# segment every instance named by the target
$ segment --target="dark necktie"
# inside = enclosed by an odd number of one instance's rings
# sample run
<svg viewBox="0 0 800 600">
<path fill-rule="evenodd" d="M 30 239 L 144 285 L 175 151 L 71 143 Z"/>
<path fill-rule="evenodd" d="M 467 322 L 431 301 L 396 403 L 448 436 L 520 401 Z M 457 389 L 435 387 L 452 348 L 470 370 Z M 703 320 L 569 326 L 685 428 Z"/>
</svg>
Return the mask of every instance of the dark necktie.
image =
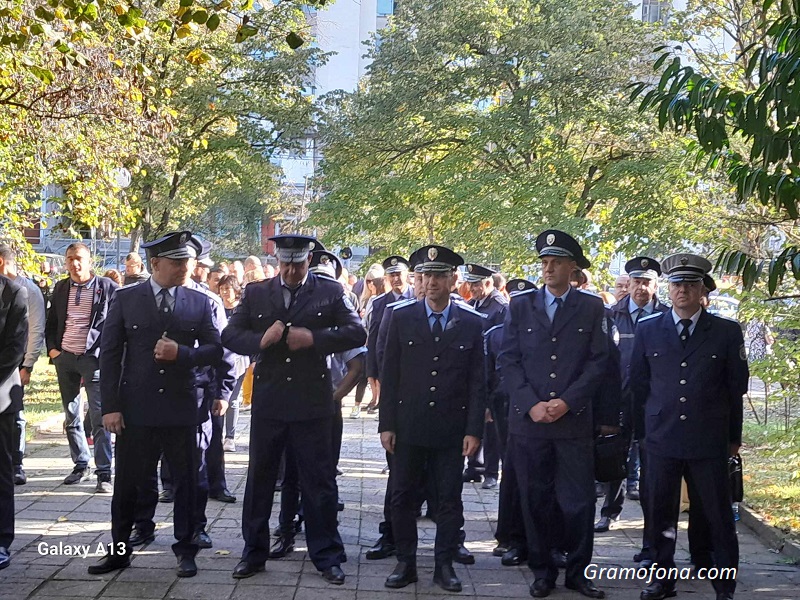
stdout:
<svg viewBox="0 0 800 600">
<path fill-rule="evenodd" d="M 551 330 L 555 331 L 557 321 L 562 310 L 563 306 L 563 299 L 560 297 L 556 297 L 554 301 L 556 306 L 553 317 L 552 321 Z"/>
<path fill-rule="evenodd" d="M 634 325 L 637 325 L 640 319 L 644 313 L 644 309 L 640 307 L 635 311 L 634 312 Z"/>
<path fill-rule="evenodd" d="M 679 322 L 682 327 L 680 333 L 680 337 L 682 345 L 686 348 L 690 335 L 690 327 L 692 323 L 691 319 L 681 319 Z"/>
<path fill-rule="evenodd" d="M 76 289 L 75 298 L 75 302 L 74 302 L 76 306 L 80 305 L 81 295 L 82 295 L 82 291 L 86 286 L 86 284 L 81 284 L 75 283 L 73 280 L 72 285 L 72 286 L 78 288 Z"/>
<path fill-rule="evenodd" d="M 159 312 L 163 313 L 167 317 L 172 311 L 171 301 L 171 297 L 167 289 L 163 288 L 159 292 Z"/>
<path fill-rule="evenodd" d="M 443 316 L 442 313 L 432 313 L 433 318 L 434 316 L 435 321 L 432 328 L 432 334 L 437 338 L 443 333 L 443 329 L 442 325 L 441 320 Z"/>
<path fill-rule="evenodd" d="M 286 306 L 287 310 L 291 309 L 302 286 L 298 284 L 298 286 L 294 288 L 290 288 L 287 286 L 283 286 L 288 290 L 290 294 L 289 301 L 288 305 Z"/>
</svg>

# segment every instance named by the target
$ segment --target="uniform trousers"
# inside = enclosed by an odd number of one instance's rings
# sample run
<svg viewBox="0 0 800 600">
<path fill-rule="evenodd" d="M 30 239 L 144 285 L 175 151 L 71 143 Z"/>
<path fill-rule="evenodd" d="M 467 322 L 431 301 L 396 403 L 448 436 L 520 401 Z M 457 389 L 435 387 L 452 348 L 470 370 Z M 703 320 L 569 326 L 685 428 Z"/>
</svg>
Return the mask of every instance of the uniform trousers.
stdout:
<svg viewBox="0 0 800 600">
<path fill-rule="evenodd" d="M 57 379 L 66 421 L 66 431 L 72 460 L 77 468 L 86 469 L 91 457 L 83 425 L 83 409 L 80 389 L 82 380 L 87 394 L 89 417 L 91 421 L 96 473 L 110 476 L 112 453 L 110 433 L 105 430 L 102 423 L 99 359 L 89 354 L 78 355 L 65 351 L 54 359 L 53 363 L 56 369 Z"/>
<path fill-rule="evenodd" d="M 197 471 L 197 483 L 193 513 L 193 532 L 197 533 L 204 530 L 207 524 L 206 511 L 207 503 L 210 490 L 209 484 L 208 451 L 212 436 L 212 423 L 210 419 L 196 427 L 195 464 Z M 151 473 L 148 483 L 139 490 L 134 526 L 137 530 L 146 535 L 152 534 L 155 528 L 154 517 L 158 500 L 158 483 L 157 470 Z M 174 490 L 173 477 L 166 456 L 162 453 L 161 460 L 161 477 L 164 490 Z"/>
<path fill-rule="evenodd" d="M 640 463 L 639 482 L 640 504 L 642 511 L 644 520 L 642 536 L 642 549 L 641 553 L 643 559 L 653 560 L 651 553 L 652 539 L 653 535 L 649 515 L 650 508 L 648 487 L 647 480 L 648 474 L 646 444 L 643 440 L 639 440 L 639 457 Z"/>
<path fill-rule="evenodd" d="M 392 494 L 391 513 L 392 531 L 399 561 L 415 565 L 418 540 L 416 518 L 418 508 L 419 490 L 424 488 L 427 472 L 430 505 L 432 499 L 436 529 L 434 553 L 436 564 L 451 564 L 461 538 L 461 529 L 464 523 L 463 506 L 461 498 L 463 458 L 461 447 L 426 447 L 409 444 L 397 441 L 392 462 Z"/>
<path fill-rule="evenodd" d="M 507 453 L 503 458 L 503 474 L 499 488 L 498 518 L 495 537 L 499 544 L 519 549 L 527 549 L 527 542 L 520 498 L 520 493 L 514 459 L 511 453 Z"/>
<path fill-rule="evenodd" d="M 14 440 L 14 446 L 13 459 L 15 467 L 21 467 L 23 463 L 23 459 L 26 448 L 26 437 L 25 433 L 26 429 L 26 420 L 24 410 L 21 410 L 16 413 L 15 421 Z"/>
<path fill-rule="evenodd" d="M 555 439 L 543 439 L 511 434 L 509 452 L 513 457 L 528 545 L 528 564 L 537 579 L 542 578 L 554 584 L 558 571 L 551 556 L 551 550 L 557 548 L 567 551 L 566 580 L 576 582 L 585 578 L 584 569 L 591 562 L 593 547 L 595 504 L 593 438 Z M 558 513 L 559 507 L 564 520 L 559 524 Z"/>
<path fill-rule="evenodd" d="M 692 500 L 698 499 L 709 528 L 716 566 L 721 569 L 738 568 L 739 551 L 734 519 L 731 507 L 730 483 L 727 458 L 683 459 L 664 457 L 647 450 L 646 468 L 647 472 L 646 483 L 648 487 L 651 540 L 651 556 L 658 565 L 668 570 L 676 566 L 674 560 L 680 504 L 681 478 L 685 477 L 693 493 Z M 735 579 L 720 579 L 712 581 L 716 592 L 734 592 L 736 585 Z M 675 585 L 676 578 L 666 578 L 660 581 L 670 587 Z"/>
<path fill-rule="evenodd" d="M 9 548 L 14 539 L 15 525 L 14 492 L 14 467 L 13 454 L 15 450 L 14 439 L 14 432 L 16 425 L 16 412 L 0 414 L 0 547 Z"/>
<path fill-rule="evenodd" d="M 162 452 L 173 468 L 173 483 L 175 496 L 174 509 L 174 535 L 177 542 L 171 547 L 177 556 L 196 556 L 199 547 L 191 541 L 194 531 L 198 475 L 197 454 L 197 426 L 157 427 L 127 425 L 122 434 L 117 436 L 116 447 L 116 479 L 111 507 L 112 523 L 112 537 L 115 544 L 122 543 L 126 545 L 125 553 L 130 554 L 131 548 L 127 545 L 137 514 L 137 502 L 152 502 L 152 496 L 142 497 L 142 490 L 152 489 L 159 458 Z"/>
<path fill-rule="evenodd" d="M 324 418 L 290 422 L 255 418 L 251 421 L 249 464 L 242 517 L 242 530 L 245 543 L 242 560 L 259 566 L 267 560 L 271 541 L 269 523 L 279 466 L 284 449 L 290 447 L 295 458 L 299 477 L 309 557 L 319 571 L 342 564 L 344 557 L 344 547 L 338 530 L 337 515 L 337 490 L 331 446 L 332 416 Z"/>
</svg>

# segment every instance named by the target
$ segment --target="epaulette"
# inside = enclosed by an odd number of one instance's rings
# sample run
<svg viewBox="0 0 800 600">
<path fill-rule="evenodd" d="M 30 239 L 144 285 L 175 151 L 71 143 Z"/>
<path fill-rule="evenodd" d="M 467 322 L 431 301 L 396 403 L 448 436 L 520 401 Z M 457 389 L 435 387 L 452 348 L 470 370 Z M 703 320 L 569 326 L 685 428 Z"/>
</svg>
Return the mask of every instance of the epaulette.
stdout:
<svg viewBox="0 0 800 600">
<path fill-rule="evenodd" d="M 377 301 L 378 300 L 387 295 L 388 292 L 384 292 L 384 293 L 378 295 L 374 297 L 373 302 Z"/>
<path fill-rule="evenodd" d="M 589 290 L 579 288 L 579 289 L 576 290 L 578 291 L 585 294 L 590 296 L 600 298 L 602 301 L 602 297 L 598 294 Z"/>
<path fill-rule="evenodd" d="M 396 310 L 402 308 L 416 304 L 417 300 L 413 299 L 402 299 L 388 305 L 387 304 L 387 308 L 392 308 L 392 310 Z"/>
<path fill-rule="evenodd" d="M 514 292 L 511 296 L 512 298 L 516 298 L 522 296 L 538 291 L 537 289 L 533 288 L 532 289 L 516 292 Z"/>
<path fill-rule="evenodd" d="M 494 331 L 500 329 L 502 329 L 504 324 L 500 323 L 483 332 L 483 336 L 488 338 L 489 334 Z"/>
<path fill-rule="evenodd" d="M 481 317 L 485 319 L 488 318 L 488 315 L 481 313 L 477 311 L 466 303 L 461 301 L 454 301 L 453 304 L 458 307 L 466 311 Z"/>
<path fill-rule="evenodd" d="M 638 319 L 637 323 L 640 323 L 658 318 L 668 313 L 664 312 L 657 312 Z"/>
</svg>

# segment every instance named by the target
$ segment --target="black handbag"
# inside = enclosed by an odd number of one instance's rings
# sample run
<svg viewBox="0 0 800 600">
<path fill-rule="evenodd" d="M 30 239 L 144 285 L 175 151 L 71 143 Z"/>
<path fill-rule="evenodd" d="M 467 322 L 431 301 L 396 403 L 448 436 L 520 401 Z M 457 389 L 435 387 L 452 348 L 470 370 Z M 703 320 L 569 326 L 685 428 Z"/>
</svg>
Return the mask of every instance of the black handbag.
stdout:
<svg viewBox="0 0 800 600">
<path fill-rule="evenodd" d="M 627 479 L 627 459 L 629 447 L 629 441 L 628 436 L 621 433 L 604 436 L 596 436 L 594 443 L 595 473 L 595 480 L 603 483 Z"/>
<path fill-rule="evenodd" d="M 743 462 L 741 456 L 738 454 L 729 458 L 729 474 L 730 478 L 732 502 L 743 502 Z"/>
</svg>

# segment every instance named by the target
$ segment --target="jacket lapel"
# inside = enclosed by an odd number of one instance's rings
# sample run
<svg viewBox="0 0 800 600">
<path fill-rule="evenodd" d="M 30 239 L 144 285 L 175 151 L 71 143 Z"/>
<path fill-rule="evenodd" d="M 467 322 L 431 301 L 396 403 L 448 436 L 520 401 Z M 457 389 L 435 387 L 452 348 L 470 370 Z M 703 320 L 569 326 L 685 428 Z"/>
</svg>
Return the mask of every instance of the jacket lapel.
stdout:
<svg viewBox="0 0 800 600">
<path fill-rule="evenodd" d="M 682 353 L 684 351 L 677 331 L 678 331 L 673 319 L 672 311 L 671 310 L 662 318 L 663 336 L 670 348 L 676 352 Z"/>
<path fill-rule="evenodd" d="M 690 336 L 686 347 L 683 354 L 684 358 L 688 357 L 700 348 L 705 342 L 709 336 L 712 320 L 706 311 L 704 309 L 699 318 L 694 331 Z"/>
<path fill-rule="evenodd" d="M 285 323 L 287 320 L 287 316 L 288 312 L 285 306 L 283 295 L 283 288 L 280 282 L 280 276 L 276 276 L 269 280 L 267 298 L 270 305 L 271 306 L 265 307 L 268 314 L 273 314 L 278 315 L 278 319 Z"/>
<path fill-rule="evenodd" d="M 574 316 L 578 302 L 577 294 L 581 293 L 574 289 L 571 289 L 568 294 L 566 299 L 558 312 L 557 319 L 552 330 L 553 335 L 557 335 L 563 328 Z M 545 317 L 549 323 L 549 317 L 548 319 L 545 313 Z M 544 303 L 544 293 L 542 293 Z"/>
<path fill-rule="evenodd" d="M 142 299 L 142 309 L 148 313 L 148 321 L 157 326 L 161 323 L 161 316 L 158 309 L 157 300 L 153 291 L 151 283 L 150 283 L 149 279 L 144 281 L 137 286 Z"/>
<path fill-rule="evenodd" d="M 447 345 L 457 333 L 460 319 L 460 310 L 454 302 L 451 302 L 450 307 L 449 317 L 440 342 L 443 345 Z"/>
<path fill-rule="evenodd" d="M 545 309 L 545 294 L 542 287 L 542 289 L 532 292 L 532 311 L 534 316 L 546 330 L 550 331 L 551 324 Z"/>
</svg>

